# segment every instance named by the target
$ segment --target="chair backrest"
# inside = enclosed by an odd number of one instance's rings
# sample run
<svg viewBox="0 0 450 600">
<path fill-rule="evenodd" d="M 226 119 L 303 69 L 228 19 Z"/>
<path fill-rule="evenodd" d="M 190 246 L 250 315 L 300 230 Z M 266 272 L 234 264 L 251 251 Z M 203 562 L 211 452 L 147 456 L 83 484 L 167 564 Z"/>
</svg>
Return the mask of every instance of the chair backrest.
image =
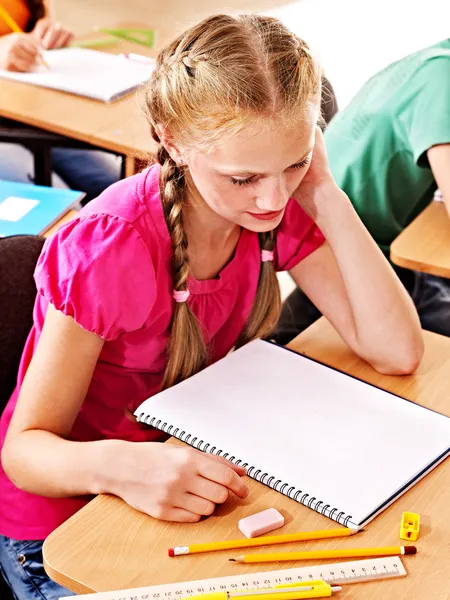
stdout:
<svg viewBox="0 0 450 600">
<path fill-rule="evenodd" d="M 327 78 L 323 76 L 322 79 L 322 85 L 321 108 L 322 116 L 325 122 L 325 128 L 331 120 L 338 111 L 338 106 L 336 96 L 333 88 L 331 84 Z"/>
<path fill-rule="evenodd" d="M 16 386 L 17 373 L 24 345 L 32 325 L 32 315 L 36 294 L 36 288 L 33 276 L 34 270 L 44 242 L 44 238 L 37 236 L 19 235 L 0 239 L 0 414 Z"/>
</svg>

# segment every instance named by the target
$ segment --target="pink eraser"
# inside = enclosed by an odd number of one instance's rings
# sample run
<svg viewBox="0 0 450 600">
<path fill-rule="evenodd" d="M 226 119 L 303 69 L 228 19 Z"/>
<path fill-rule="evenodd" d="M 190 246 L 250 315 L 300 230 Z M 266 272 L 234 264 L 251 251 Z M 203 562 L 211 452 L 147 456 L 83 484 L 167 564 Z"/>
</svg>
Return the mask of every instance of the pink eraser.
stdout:
<svg viewBox="0 0 450 600">
<path fill-rule="evenodd" d="M 284 518 L 275 508 L 271 508 L 239 520 L 238 525 L 239 530 L 248 538 L 253 538 L 264 534 L 281 527 L 284 525 Z"/>
</svg>

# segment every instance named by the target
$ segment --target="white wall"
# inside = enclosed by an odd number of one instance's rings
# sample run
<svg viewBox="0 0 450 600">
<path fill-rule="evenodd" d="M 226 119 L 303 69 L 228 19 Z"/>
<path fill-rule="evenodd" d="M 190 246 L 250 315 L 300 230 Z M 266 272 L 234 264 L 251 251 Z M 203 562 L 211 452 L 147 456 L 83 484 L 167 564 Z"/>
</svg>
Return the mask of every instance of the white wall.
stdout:
<svg viewBox="0 0 450 600">
<path fill-rule="evenodd" d="M 383 67 L 409 53 L 450 36 L 450 0 L 378 0 L 370 3 L 364 0 L 301 0 L 272 10 L 268 13 L 278 17 L 309 43 L 323 64 L 326 73 L 333 85 L 341 108 L 349 101 L 354 94 L 369 77 Z"/>
</svg>

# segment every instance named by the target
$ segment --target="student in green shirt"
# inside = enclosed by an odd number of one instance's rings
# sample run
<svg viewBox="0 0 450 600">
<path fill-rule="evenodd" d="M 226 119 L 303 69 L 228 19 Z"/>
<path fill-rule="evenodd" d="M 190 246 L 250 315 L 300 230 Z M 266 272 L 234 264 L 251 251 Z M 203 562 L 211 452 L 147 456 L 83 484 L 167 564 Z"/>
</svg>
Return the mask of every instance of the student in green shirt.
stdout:
<svg viewBox="0 0 450 600">
<path fill-rule="evenodd" d="M 325 136 L 331 169 L 338 185 L 346 192 L 363 222 L 388 259 L 390 244 L 412 220 L 432 201 L 435 190 L 439 188 L 450 216 L 450 38 L 410 55 L 392 64 L 371 78 L 363 87 L 344 110 L 336 115 L 325 132 Z M 450 336 L 450 280 L 393 266 L 414 301 L 424 329 Z M 280 343 L 286 343 L 321 316 L 320 306 L 314 306 L 300 289 L 296 289 L 285 302 L 276 337 Z"/>
</svg>

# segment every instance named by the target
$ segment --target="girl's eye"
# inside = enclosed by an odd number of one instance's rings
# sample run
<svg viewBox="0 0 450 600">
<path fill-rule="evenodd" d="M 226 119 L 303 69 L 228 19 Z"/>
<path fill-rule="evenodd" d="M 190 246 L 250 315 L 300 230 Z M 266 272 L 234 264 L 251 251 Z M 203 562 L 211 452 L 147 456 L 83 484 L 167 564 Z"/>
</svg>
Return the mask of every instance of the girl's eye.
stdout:
<svg viewBox="0 0 450 600">
<path fill-rule="evenodd" d="M 240 186 L 248 185 L 252 183 L 255 183 L 255 179 L 254 176 L 253 176 L 246 179 L 238 179 L 231 177 L 231 180 L 232 184 Z M 291 166 L 290 168 L 295 169 L 301 169 L 305 167 L 309 164 L 310 160 L 310 157 L 308 156 L 300 162 L 296 164 Z"/>
<path fill-rule="evenodd" d="M 296 164 L 291 166 L 291 168 L 295 169 L 299 169 L 303 168 L 308 165 L 310 161 L 310 157 L 308 156 L 300 162 Z"/>
<path fill-rule="evenodd" d="M 252 177 L 243 180 L 239 179 L 236 179 L 232 177 L 231 180 L 231 182 L 235 185 L 244 186 L 242 185 L 247 185 L 251 183 L 252 183 L 254 178 Z"/>
</svg>

